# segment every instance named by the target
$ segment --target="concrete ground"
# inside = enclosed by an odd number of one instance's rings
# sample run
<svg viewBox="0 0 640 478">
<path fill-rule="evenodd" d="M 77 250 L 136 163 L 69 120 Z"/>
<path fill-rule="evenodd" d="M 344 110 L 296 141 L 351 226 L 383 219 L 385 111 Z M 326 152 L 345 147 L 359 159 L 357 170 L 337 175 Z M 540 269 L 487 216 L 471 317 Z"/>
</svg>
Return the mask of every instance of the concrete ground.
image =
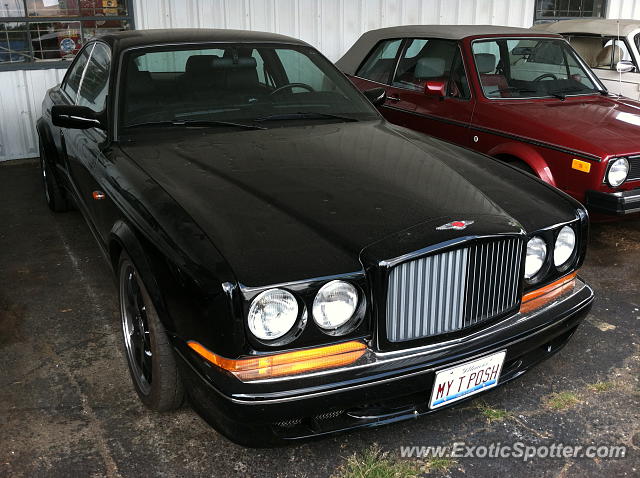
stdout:
<svg viewBox="0 0 640 478">
<path fill-rule="evenodd" d="M 581 274 L 598 292 L 593 311 L 564 350 L 518 380 L 463 405 L 418 420 L 275 450 L 250 450 L 232 444 L 207 425 L 187 406 L 176 413 L 154 414 L 143 407 L 133 391 L 122 351 L 114 285 L 107 265 L 79 213 L 53 214 L 44 205 L 37 162 L 19 161 L 0 164 L 0 476 L 27 476 L 68 477 L 100 476 L 329 477 L 354 453 L 359 457 L 375 443 L 392 459 L 405 464 L 398 449 L 402 445 L 449 445 L 459 440 L 471 445 L 510 444 L 519 441 L 531 446 L 556 443 L 584 445 L 627 445 L 627 458 L 535 458 L 531 460 L 474 458 L 418 462 L 434 476 L 640 476 L 640 220 L 593 226 L 588 258 Z"/>
</svg>

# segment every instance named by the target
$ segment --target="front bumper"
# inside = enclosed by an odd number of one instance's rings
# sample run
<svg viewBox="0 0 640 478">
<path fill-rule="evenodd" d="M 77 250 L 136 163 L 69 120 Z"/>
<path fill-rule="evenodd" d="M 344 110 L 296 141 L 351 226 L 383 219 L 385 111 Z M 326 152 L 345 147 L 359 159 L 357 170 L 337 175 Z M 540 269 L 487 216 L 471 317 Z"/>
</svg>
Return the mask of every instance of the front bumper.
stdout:
<svg viewBox="0 0 640 478">
<path fill-rule="evenodd" d="M 624 191 L 609 193 L 591 190 L 586 192 L 586 206 L 593 211 L 607 214 L 618 215 L 622 215 L 636 213 L 640 212 L 640 189 Z"/>
<path fill-rule="evenodd" d="M 592 288 L 577 278 L 575 287 L 553 301 L 527 314 L 518 313 L 475 333 L 458 339 L 417 348 L 390 352 L 372 352 L 366 363 L 304 376 L 272 379 L 257 382 L 243 383 L 221 371 L 218 380 L 211 380 L 186 356 L 187 352 L 178 348 L 179 364 L 193 407 L 212 425 L 233 441 L 250 446 L 276 445 L 291 440 L 314 437 L 356 428 L 375 426 L 416 417 L 435 411 L 427 407 L 436 371 L 501 350 L 507 351 L 499 384 L 504 383 L 520 376 L 530 368 L 558 351 L 569 339 L 590 308 L 594 297 Z"/>
</svg>

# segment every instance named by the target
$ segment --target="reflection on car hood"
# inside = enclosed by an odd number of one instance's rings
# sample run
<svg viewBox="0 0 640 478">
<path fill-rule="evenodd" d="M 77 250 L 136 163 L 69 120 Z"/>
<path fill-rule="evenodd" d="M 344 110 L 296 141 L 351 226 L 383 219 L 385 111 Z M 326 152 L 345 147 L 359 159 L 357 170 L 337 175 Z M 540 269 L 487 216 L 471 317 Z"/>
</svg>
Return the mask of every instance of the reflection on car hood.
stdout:
<svg viewBox="0 0 640 478">
<path fill-rule="evenodd" d="M 474 234 L 538 228 L 574 218 L 574 208 L 562 194 L 518 171 L 500 164 L 494 160 L 381 121 L 355 123 L 338 123 L 270 129 L 262 131 L 214 131 L 209 129 L 136 131 L 135 135 L 122 142 L 124 151 L 193 218 L 230 263 L 239 281 L 246 285 L 263 285 L 361 270 L 360 255 L 364 248 L 375 243 L 375 260 L 387 259 L 461 235 L 461 231 L 436 231 L 435 227 L 454 220 L 475 220 L 474 226 L 464 233 Z M 383 238 L 395 238 L 385 248 Z M 405 241 L 397 235 L 406 231 Z"/>
<path fill-rule="evenodd" d="M 509 100 L 492 102 L 480 115 L 474 118 L 474 123 L 490 127 L 499 120 L 500 125 L 509 124 L 509 129 L 504 132 L 554 144 L 578 151 L 589 153 L 603 158 L 609 155 L 620 155 L 640 152 L 640 103 L 625 98 L 618 100 L 610 97 L 588 96 L 586 97 L 569 97 L 564 101 L 553 99 L 546 101 Z"/>
</svg>

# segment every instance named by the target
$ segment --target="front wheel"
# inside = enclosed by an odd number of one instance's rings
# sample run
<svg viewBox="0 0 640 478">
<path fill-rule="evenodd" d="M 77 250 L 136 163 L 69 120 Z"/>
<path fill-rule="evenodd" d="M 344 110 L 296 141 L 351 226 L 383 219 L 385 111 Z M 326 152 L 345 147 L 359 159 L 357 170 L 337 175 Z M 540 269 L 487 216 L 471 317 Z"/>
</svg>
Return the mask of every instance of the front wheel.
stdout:
<svg viewBox="0 0 640 478">
<path fill-rule="evenodd" d="M 159 319 L 155 308 L 137 270 L 127 255 L 122 253 L 119 263 L 119 293 L 123 338 L 127 360 L 134 387 L 142 402 L 151 409 L 157 411 L 166 411 L 179 408 L 185 397 L 173 350 L 166 333 Z"/>
</svg>

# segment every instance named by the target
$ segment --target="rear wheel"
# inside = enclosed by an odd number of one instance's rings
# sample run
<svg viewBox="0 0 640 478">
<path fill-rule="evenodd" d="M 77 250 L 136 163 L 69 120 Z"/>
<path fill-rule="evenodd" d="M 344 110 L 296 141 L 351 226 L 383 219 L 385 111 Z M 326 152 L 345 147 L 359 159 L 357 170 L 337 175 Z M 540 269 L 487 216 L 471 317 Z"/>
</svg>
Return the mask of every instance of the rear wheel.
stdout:
<svg viewBox="0 0 640 478">
<path fill-rule="evenodd" d="M 127 255 L 122 253 L 119 263 L 119 292 L 123 339 L 130 372 L 134 386 L 142 402 L 154 411 L 165 411 L 179 408 L 185 397 L 173 350 L 153 304 L 137 270 Z"/>
<path fill-rule="evenodd" d="M 64 190 L 59 186 L 55 177 L 53 170 L 51 170 L 49 163 L 47 160 L 45 150 L 41 140 L 39 142 L 39 148 L 40 162 L 44 193 L 47 204 L 52 211 L 59 212 L 67 211 L 71 209 L 71 205 Z"/>
</svg>

